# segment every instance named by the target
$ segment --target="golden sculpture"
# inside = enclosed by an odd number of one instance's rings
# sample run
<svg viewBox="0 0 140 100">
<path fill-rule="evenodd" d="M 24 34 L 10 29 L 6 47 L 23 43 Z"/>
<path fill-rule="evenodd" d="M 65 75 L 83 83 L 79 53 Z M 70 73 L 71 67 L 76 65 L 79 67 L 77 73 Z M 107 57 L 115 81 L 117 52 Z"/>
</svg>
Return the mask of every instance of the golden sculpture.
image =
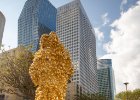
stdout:
<svg viewBox="0 0 140 100">
<path fill-rule="evenodd" d="M 63 45 L 58 38 L 55 32 L 51 32 L 48 36 L 47 34 L 42 35 L 42 36 L 40 40 L 40 48 L 35 54 L 35 58 L 34 58 L 29 70 L 29 73 L 34 84 L 37 86 L 35 100 L 65 100 L 67 82 L 70 78 L 73 73 L 73 69 L 70 57 L 68 50 L 65 49 Z"/>
</svg>

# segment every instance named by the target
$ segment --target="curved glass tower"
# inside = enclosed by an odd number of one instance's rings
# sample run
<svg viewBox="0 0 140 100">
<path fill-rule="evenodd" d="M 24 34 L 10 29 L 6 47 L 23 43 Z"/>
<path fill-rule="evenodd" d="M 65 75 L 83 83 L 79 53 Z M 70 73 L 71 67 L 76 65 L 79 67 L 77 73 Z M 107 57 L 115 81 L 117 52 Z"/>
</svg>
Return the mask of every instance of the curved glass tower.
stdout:
<svg viewBox="0 0 140 100">
<path fill-rule="evenodd" d="M 1 47 L 3 34 L 5 23 L 5 18 L 3 14 L 2 14 L 0 10 L 0 49 Z"/>
<path fill-rule="evenodd" d="M 22 45 L 26 47 L 31 46 L 32 46 L 32 51 L 35 52 L 38 48 L 38 43 L 40 38 L 43 33 L 48 33 L 52 31 L 56 31 L 56 13 L 57 11 L 55 7 L 47 0 L 27 0 L 22 11 L 18 20 L 18 45 Z"/>
<path fill-rule="evenodd" d="M 115 81 L 114 72 L 112 66 L 112 60 L 110 59 L 99 59 L 97 64 L 98 72 L 98 78 L 99 90 L 99 94 L 106 97 L 106 100 L 114 100 L 115 92 L 116 88 L 115 90 Z"/>
</svg>

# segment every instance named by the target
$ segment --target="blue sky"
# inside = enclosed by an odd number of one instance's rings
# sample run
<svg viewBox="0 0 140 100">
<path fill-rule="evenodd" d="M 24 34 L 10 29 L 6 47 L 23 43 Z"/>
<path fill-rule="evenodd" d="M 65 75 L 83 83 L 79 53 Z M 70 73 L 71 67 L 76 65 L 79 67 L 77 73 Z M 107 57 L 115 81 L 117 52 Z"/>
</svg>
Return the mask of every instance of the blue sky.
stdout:
<svg viewBox="0 0 140 100">
<path fill-rule="evenodd" d="M 103 32 L 104 37 L 101 41 L 97 39 L 97 54 L 98 58 L 106 54 L 106 52 L 103 48 L 103 44 L 109 41 L 110 39 L 109 35 L 110 33 L 110 28 L 109 24 L 113 22 L 116 19 L 120 17 L 121 11 L 120 7 L 121 7 L 122 0 L 103 0 L 105 1 L 99 0 L 81 0 L 82 3 L 90 20 L 93 27 L 94 28 L 98 28 L 100 32 Z M 9 46 L 12 48 L 17 46 L 17 22 L 18 18 L 26 0 L 1 0 L 0 3 L 0 12 L 1 10 L 4 14 L 6 18 L 6 24 L 3 39 L 3 43 L 6 47 Z M 50 0 L 52 3 L 56 8 L 69 2 L 73 0 Z M 128 0 L 128 2 L 127 3 L 123 5 L 123 9 L 126 10 L 130 7 L 135 4 L 137 0 Z M 106 24 L 104 25 L 103 26 L 105 19 L 107 19 L 108 20 Z M 108 15 L 104 17 L 106 18 L 101 18 L 105 15 Z"/>
<path fill-rule="evenodd" d="M 140 55 L 138 55 L 140 50 L 140 43 L 140 34 L 140 30 L 139 26 L 140 20 L 140 13 L 139 9 L 140 5 L 140 0 L 81 0 L 83 6 L 87 14 L 96 33 L 97 49 L 97 54 L 98 58 L 102 57 L 103 55 L 103 58 L 111 58 L 113 62 L 113 66 L 115 74 L 117 92 L 118 92 L 125 89 L 125 88 L 122 83 L 126 81 L 130 81 L 130 89 L 139 88 L 140 88 L 140 80 L 138 76 L 140 75 L 140 68 L 137 66 L 140 66 Z M 4 14 L 6 18 L 6 22 L 3 39 L 3 43 L 6 47 L 10 46 L 12 48 L 17 46 L 17 29 L 18 23 L 17 25 L 18 18 L 26 0 L 0 0 L 0 11 Z M 69 2 L 73 0 L 50 0 L 50 1 L 56 8 Z"/>
</svg>

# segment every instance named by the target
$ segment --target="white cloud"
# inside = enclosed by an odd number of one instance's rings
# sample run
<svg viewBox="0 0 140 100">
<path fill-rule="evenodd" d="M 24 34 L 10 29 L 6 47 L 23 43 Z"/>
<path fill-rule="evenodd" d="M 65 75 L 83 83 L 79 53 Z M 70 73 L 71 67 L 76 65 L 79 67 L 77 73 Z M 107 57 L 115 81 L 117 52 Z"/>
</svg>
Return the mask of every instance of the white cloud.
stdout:
<svg viewBox="0 0 140 100">
<path fill-rule="evenodd" d="M 124 5 L 126 5 L 128 1 L 129 0 L 122 0 L 121 4 L 120 9 L 123 13 L 124 10 Z"/>
<path fill-rule="evenodd" d="M 104 35 L 103 32 L 100 31 L 100 28 L 96 28 L 98 27 L 94 28 L 95 32 L 95 34 L 98 40 L 101 41 L 104 39 Z"/>
<path fill-rule="evenodd" d="M 108 13 L 106 13 L 101 16 L 103 22 L 103 26 L 104 26 L 110 22 L 109 18 L 108 17 Z"/>
<path fill-rule="evenodd" d="M 112 40 L 107 44 L 104 46 L 108 53 L 115 53 L 112 57 L 114 70 L 115 72 L 116 83 L 117 91 L 118 92 L 125 90 L 125 86 L 122 83 L 127 81 L 131 84 L 128 85 L 128 89 L 131 89 L 140 88 L 140 26 L 140 0 L 139 0 L 136 5 L 130 8 L 126 12 L 122 13 L 120 18 L 114 21 L 111 25 L 113 27 L 111 31 L 111 36 L 110 36 Z"/>
</svg>

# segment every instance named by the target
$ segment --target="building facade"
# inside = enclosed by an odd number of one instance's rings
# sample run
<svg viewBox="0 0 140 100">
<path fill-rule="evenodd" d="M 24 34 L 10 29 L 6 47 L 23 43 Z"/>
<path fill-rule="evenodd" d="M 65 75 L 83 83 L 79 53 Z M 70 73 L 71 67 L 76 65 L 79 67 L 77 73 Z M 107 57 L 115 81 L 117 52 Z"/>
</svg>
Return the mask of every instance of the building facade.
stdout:
<svg viewBox="0 0 140 100">
<path fill-rule="evenodd" d="M 89 94 L 97 93 L 98 91 L 97 76 L 97 72 L 96 53 L 96 41 L 94 32 L 92 31 L 92 27 L 84 9 L 81 4 L 80 0 L 75 0 L 65 5 L 58 8 L 57 11 L 57 25 L 56 30 L 59 37 L 61 41 L 69 51 L 70 52 L 74 67 L 75 72 L 74 73 L 73 77 L 71 78 L 71 82 L 73 82 L 77 84 L 76 87 L 76 92 L 77 94 L 84 93 L 91 93 Z"/>
<path fill-rule="evenodd" d="M 5 18 L 1 11 L 0 12 L 0 49 L 1 47 L 3 34 L 5 23 Z"/>
<path fill-rule="evenodd" d="M 39 40 L 42 34 L 47 33 L 47 34 L 51 32 L 52 31 L 56 31 L 56 13 L 57 11 L 55 7 L 47 0 L 27 0 L 22 11 L 18 20 L 18 45 L 22 45 L 26 47 L 31 46 L 32 46 L 32 51 L 36 52 L 35 51 L 38 49 L 39 45 L 38 47 Z"/>
<path fill-rule="evenodd" d="M 75 95 L 77 91 L 77 86 L 76 88 L 77 84 L 75 82 L 71 82 L 67 84 L 67 89 L 66 94 L 67 94 L 65 99 L 68 100 L 75 100 L 76 96 Z"/>
<path fill-rule="evenodd" d="M 100 59 L 99 61 L 98 59 L 97 67 L 98 65 L 97 69 L 98 67 L 98 78 L 99 90 L 99 94 L 106 97 L 106 100 L 114 100 L 115 90 L 115 83 L 114 72 L 112 66 L 112 60 L 110 59 Z"/>
</svg>

